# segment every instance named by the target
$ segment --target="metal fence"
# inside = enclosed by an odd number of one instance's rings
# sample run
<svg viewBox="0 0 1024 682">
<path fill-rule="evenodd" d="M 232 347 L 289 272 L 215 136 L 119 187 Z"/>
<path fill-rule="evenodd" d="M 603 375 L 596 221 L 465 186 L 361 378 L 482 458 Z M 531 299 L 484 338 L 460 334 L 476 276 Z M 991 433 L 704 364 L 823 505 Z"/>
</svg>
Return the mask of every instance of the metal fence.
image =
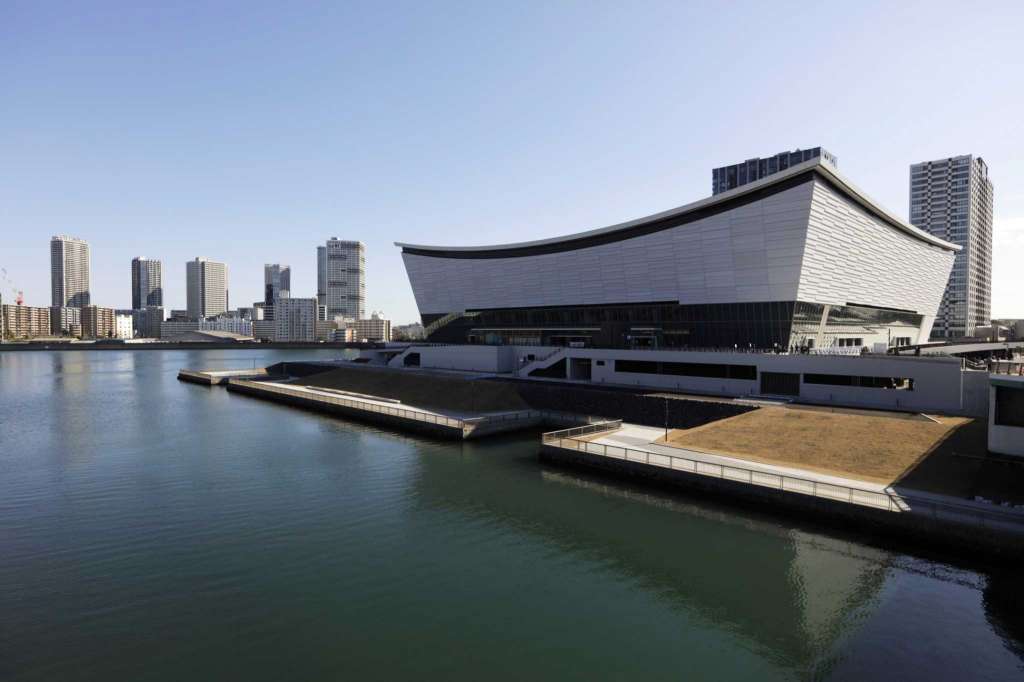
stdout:
<svg viewBox="0 0 1024 682">
<path fill-rule="evenodd" d="M 584 425 L 542 434 L 542 442 L 549 443 L 566 439 L 571 439 L 583 435 L 591 435 L 597 433 L 617 431 L 622 425 L 622 420 L 605 420 Z"/>
<path fill-rule="evenodd" d="M 917 515 L 936 520 L 964 523 L 982 528 L 1024 533 L 1024 512 L 1009 511 L 994 506 L 990 509 L 964 504 L 958 504 L 891 492 L 880 492 L 747 468 L 704 461 L 677 455 L 664 454 L 618 446 L 579 440 L 575 436 L 584 435 L 586 426 L 543 434 L 542 442 L 553 447 L 716 478 L 765 487 L 895 512 L 913 512 Z M 598 429 L 602 431 L 616 430 L 615 427 Z M 601 427 L 615 422 L 591 425 Z"/>
<path fill-rule="evenodd" d="M 527 420 L 546 420 L 568 422 L 591 421 L 594 417 L 567 412 L 544 410 L 526 410 L 458 419 L 453 417 L 426 412 L 382 405 L 353 398 L 308 391 L 301 388 L 272 383 L 237 379 L 229 379 L 233 385 L 335 405 L 368 412 L 398 417 L 465 430 L 475 428 L 479 426 Z M 616 422 L 616 429 L 622 422 Z"/>
</svg>

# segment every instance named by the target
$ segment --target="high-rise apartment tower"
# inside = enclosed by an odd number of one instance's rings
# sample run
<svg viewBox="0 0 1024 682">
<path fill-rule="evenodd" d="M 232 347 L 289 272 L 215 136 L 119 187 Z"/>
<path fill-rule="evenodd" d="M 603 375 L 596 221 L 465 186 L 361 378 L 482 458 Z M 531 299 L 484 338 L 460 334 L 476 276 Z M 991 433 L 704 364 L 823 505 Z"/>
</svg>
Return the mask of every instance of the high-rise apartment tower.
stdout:
<svg viewBox="0 0 1024 682">
<path fill-rule="evenodd" d="M 228 311 L 228 270 L 225 264 L 198 257 L 194 260 L 187 262 L 186 274 L 187 292 L 187 314 L 190 319 L 195 320 L 214 317 Z"/>
<path fill-rule="evenodd" d="M 838 168 L 838 159 L 828 151 L 820 147 L 802 150 L 798 149 L 792 152 L 782 152 L 770 157 L 749 159 L 740 163 L 713 169 L 712 174 L 713 195 L 747 184 L 784 170 L 808 160 L 819 157 L 834 168 Z"/>
<path fill-rule="evenodd" d="M 131 272 L 132 282 L 132 310 L 139 310 L 149 306 L 163 306 L 162 273 L 162 261 L 135 256 L 132 260 Z"/>
<path fill-rule="evenodd" d="M 81 308 L 90 304 L 90 252 L 88 243 L 84 240 L 69 236 L 60 235 L 51 237 L 50 247 L 51 255 L 51 306 Z"/>
<path fill-rule="evenodd" d="M 990 325 L 993 210 L 993 185 L 988 176 L 988 167 L 980 156 L 964 155 L 914 164 L 910 168 L 910 222 L 926 232 L 963 247 L 955 256 L 954 265 L 932 329 L 932 338 L 953 338 L 973 335 L 975 327 Z"/>
<path fill-rule="evenodd" d="M 318 247 L 318 288 L 324 288 L 322 297 L 318 295 L 320 305 L 326 306 L 327 319 L 333 319 L 338 316 L 342 316 L 353 319 L 362 319 L 365 312 L 365 245 L 358 241 L 346 241 L 331 237 L 324 247 Z"/>
</svg>

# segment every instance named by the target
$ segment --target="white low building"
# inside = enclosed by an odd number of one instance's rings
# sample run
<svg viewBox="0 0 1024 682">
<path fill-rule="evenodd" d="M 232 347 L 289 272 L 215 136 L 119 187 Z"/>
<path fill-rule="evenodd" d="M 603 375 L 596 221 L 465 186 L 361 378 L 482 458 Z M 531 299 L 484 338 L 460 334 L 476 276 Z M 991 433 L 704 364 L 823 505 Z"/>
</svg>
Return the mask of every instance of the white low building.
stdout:
<svg viewBox="0 0 1024 682">
<path fill-rule="evenodd" d="M 130 339 L 134 337 L 134 328 L 132 315 L 128 314 L 115 314 L 114 337 L 118 339 Z"/>
<path fill-rule="evenodd" d="M 391 321 L 384 318 L 381 313 L 375 312 L 367 319 L 360 319 L 352 321 L 347 324 L 348 328 L 352 329 L 355 341 L 389 342 L 391 339 Z"/>
</svg>

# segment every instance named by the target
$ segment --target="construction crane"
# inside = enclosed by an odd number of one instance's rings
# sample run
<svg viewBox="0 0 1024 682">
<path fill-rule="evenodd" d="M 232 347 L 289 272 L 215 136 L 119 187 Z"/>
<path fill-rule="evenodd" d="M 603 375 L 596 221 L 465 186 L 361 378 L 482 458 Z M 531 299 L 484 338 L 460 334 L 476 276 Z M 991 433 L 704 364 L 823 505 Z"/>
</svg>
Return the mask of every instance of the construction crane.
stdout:
<svg viewBox="0 0 1024 682">
<path fill-rule="evenodd" d="M 19 306 L 23 304 L 23 291 L 18 288 L 8 275 L 6 268 L 0 268 L 0 278 L 3 282 L 3 286 L 4 290 L 9 290 L 15 294 L 15 303 Z"/>
</svg>

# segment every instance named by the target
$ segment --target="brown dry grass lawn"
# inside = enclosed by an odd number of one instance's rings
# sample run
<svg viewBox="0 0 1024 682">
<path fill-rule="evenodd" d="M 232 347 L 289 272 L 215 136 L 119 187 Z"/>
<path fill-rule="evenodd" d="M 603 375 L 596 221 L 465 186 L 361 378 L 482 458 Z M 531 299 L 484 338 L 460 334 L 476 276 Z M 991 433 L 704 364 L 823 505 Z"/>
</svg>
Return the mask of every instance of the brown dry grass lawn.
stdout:
<svg viewBox="0 0 1024 682">
<path fill-rule="evenodd" d="M 781 465 L 790 465 L 830 474 L 889 484 L 914 465 L 959 427 L 973 420 L 956 417 L 938 417 L 939 424 L 928 420 L 774 407 L 768 407 L 691 429 L 670 431 L 668 445 Z"/>
</svg>

